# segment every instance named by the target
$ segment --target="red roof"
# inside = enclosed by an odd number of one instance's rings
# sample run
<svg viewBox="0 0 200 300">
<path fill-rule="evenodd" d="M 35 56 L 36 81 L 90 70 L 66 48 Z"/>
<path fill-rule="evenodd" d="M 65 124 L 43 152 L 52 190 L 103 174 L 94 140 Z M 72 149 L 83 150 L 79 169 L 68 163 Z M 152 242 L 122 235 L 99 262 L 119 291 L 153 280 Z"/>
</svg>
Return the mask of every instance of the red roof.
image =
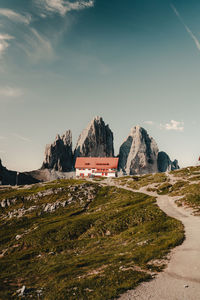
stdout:
<svg viewBox="0 0 200 300">
<path fill-rule="evenodd" d="M 96 169 L 117 169 L 118 165 L 119 158 L 109 157 L 77 157 L 75 165 L 75 168 L 79 168 Z"/>
</svg>

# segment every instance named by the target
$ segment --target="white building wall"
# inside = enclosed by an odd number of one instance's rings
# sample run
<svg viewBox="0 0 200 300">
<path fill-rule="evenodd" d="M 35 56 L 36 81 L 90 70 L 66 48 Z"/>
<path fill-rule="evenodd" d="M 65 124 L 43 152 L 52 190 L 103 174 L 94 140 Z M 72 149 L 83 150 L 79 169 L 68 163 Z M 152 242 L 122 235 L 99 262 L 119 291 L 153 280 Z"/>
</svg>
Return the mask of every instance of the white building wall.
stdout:
<svg viewBox="0 0 200 300">
<path fill-rule="evenodd" d="M 116 172 L 115 172 L 111 170 L 106 171 L 108 172 L 104 171 L 98 171 L 94 169 L 86 169 L 82 170 L 77 168 L 76 171 L 76 177 L 80 177 L 82 173 L 84 176 L 85 177 L 89 177 L 91 175 L 101 177 L 115 177 L 116 175 L 117 169 Z M 106 172 L 107 174 L 106 176 L 105 174 Z M 103 176 L 102 173 L 104 173 L 104 174 Z"/>
<path fill-rule="evenodd" d="M 88 177 L 92 174 L 92 170 L 84 169 L 85 170 L 76 169 L 76 176 L 79 177 L 82 175 L 80 174 L 84 174 L 84 177 Z"/>
</svg>

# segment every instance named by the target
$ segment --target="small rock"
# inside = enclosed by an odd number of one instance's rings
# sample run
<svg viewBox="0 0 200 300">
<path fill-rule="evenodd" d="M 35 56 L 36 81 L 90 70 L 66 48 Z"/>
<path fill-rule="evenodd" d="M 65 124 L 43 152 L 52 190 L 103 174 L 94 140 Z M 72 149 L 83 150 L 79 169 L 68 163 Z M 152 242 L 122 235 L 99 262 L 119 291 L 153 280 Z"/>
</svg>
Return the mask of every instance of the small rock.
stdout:
<svg viewBox="0 0 200 300">
<path fill-rule="evenodd" d="M 26 291 L 26 287 L 24 285 L 22 288 L 17 290 L 17 294 L 18 292 L 20 297 L 21 295 L 21 297 L 24 296 L 24 295 Z"/>
<path fill-rule="evenodd" d="M 5 208 L 7 203 L 6 199 L 3 199 L 1 202 L 1 207 L 4 208 Z"/>
<path fill-rule="evenodd" d="M 16 235 L 15 239 L 18 240 L 23 236 L 21 235 Z"/>
<path fill-rule="evenodd" d="M 184 288 L 188 288 L 190 286 L 188 285 L 184 285 Z"/>
</svg>

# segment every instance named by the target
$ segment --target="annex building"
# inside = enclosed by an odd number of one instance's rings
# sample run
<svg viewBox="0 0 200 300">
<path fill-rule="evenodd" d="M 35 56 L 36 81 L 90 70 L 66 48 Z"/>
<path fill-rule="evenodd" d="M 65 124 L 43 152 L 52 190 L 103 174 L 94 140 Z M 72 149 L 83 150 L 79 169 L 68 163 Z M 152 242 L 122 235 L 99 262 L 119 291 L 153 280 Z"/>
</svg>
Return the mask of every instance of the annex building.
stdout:
<svg viewBox="0 0 200 300">
<path fill-rule="evenodd" d="M 75 165 L 76 173 L 76 177 L 116 177 L 117 175 L 117 171 L 119 158 L 109 157 L 77 157 Z"/>
</svg>

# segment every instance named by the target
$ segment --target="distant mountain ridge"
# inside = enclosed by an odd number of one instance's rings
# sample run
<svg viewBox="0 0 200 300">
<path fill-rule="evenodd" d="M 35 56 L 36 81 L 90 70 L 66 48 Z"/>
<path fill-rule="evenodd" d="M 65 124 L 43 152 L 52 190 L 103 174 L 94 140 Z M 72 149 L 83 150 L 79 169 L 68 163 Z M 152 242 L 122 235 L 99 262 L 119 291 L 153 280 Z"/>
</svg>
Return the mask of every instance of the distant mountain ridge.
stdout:
<svg viewBox="0 0 200 300">
<path fill-rule="evenodd" d="M 103 117 L 95 117 L 81 133 L 76 144 L 74 152 L 72 146 L 72 134 L 71 130 L 67 130 L 63 135 L 57 135 L 53 143 L 46 146 L 45 151 L 45 157 L 41 169 L 29 172 L 20 173 L 18 177 L 18 184 L 28 184 L 60 178 L 73 176 L 69 173 L 74 170 L 74 168 L 76 157 L 114 157 L 114 140 L 113 133 L 108 124 L 105 124 Z M 119 148 L 119 170 L 128 175 L 146 174 L 174 170 L 179 168 L 177 159 L 172 162 L 168 155 L 164 151 L 159 152 L 157 144 L 153 138 L 149 136 L 146 130 L 139 126 L 134 126 L 131 130 L 129 135 Z M 5 184 L 16 184 L 16 171 L 10 171 L 3 167 L 0 160 L 0 180 Z"/>
</svg>

